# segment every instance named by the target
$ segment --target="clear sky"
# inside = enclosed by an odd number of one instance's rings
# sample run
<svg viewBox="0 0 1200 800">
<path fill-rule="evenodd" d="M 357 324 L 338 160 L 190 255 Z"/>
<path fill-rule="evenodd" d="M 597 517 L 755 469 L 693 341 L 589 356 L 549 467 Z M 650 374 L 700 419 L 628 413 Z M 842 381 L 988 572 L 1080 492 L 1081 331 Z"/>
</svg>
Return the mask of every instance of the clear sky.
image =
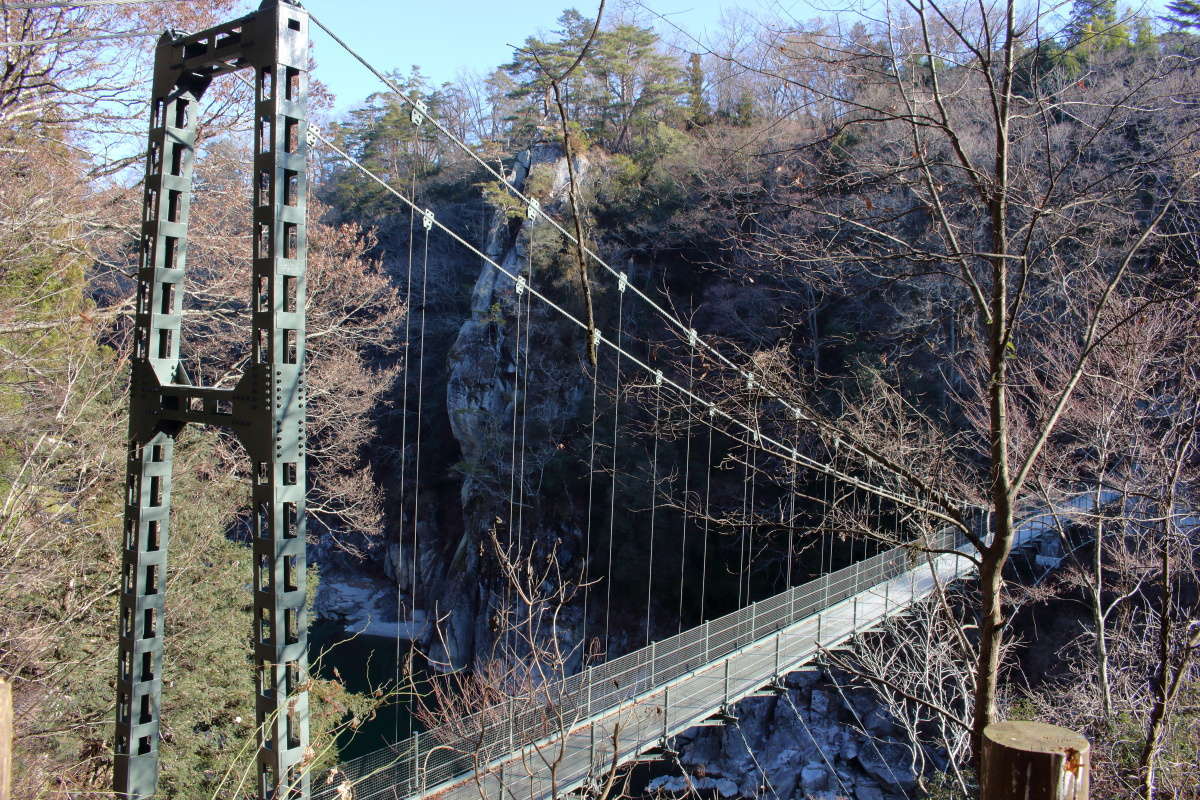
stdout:
<svg viewBox="0 0 1200 800">
<path fill-rule="evenodd" d="M 383 70 L 399 69 L 405 73 L 416 64 L 435 86 L 454 79 L 461 71 L 485 72 L 511 59 L 513 45 L 520 45 L 527 36 L 552 31 L 562 10 L 573 7 L 589 18 L 594 13 L 598 0 L 358 0 L 303 0 L 303 5 L 372 63 Z M 643 4 L 701 40 L 716 27 L 724 10 L 742 9 L 756 16 L 804 20 L 823 15 L 819 8 L 832 5 L 826 0 L 640 0 Z M 382 88 L 378 81 L 315 25 L 312 32 L 318 76 L 337 96 L 336 113 L 343 113 Z M 629 0 L 608 0 L 605 17 L 610 20 L 619 15 L 639 14 L 646 23 L 667 31 L 667 27 Z M 1134 0 L 1118 3 L 1122 7 L 1148 8 L 1151 14 L 1161 13 L 1166 0 Z M 1051 0 L 1068 11 L 1071 0 Z"/>
<path fill-rule="evenodd" d="M 435 85 L 454 79 L 461 70 L 484 72 L 511 59 L 513 45 L 520 45 L 527 36 L 552 30 L 561 11 L 572 6 L 588 17 L 594 14 L 596 0 L 337 0 L 304 0 L 304 6 L 380 69 L 400 69 L 405 72 L 416 63 Z M 380 88 L 379 82 L 315 26 L 312 34 L 319 78 L 337 94 L 337 111 L 344 111 Z M 743 8 L 757 13 L 773 6 L 778 13 L 779 4 L 764 0 L 647 0 L 647 5 L 698 37 L 718 21 L 722 8 Z M 797 14 L 808 8 L 802 0 L 783 0 L 783 7 L 793 6 Z M 621 13 L 620 0 L 609 0 L 606 17 Z"/>
</svg>

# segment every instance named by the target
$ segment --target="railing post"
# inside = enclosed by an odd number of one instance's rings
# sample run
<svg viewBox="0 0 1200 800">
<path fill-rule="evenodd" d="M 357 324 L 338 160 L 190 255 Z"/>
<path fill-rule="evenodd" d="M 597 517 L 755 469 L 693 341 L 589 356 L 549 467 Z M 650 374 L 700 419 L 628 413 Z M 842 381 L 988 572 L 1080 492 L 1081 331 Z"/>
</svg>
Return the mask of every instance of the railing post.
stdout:
<svg viewBox="0 0 1200 800">
<path fill-rule="evenodd" d="M 423 781 L 421 771 L 420 732 L 418 731 L 414 736 L 413 759 L 413 768 L 412 773 L 413 777 L 414 787 L 417 792 L 423 792 Z"/>
<path fill-rule="evenodd" d="M 775 637 L 774 671 L 774 675 L 777 679 L 779 675 L 780 667 L 780 642 L 782 634 L 781 632 L 777 631 Z"/>
<path fill-rule="evenodd" d="M 705 659 L 704 660 L 705 664 L 709 663 L 710 659 L 710 621 L 704 621 L 704 631 L 703 635 Z"/>
<path fill-rule="evenodd" d="M 723 701 L 724 705 L 728 705 L 730 692 L 729 691 L 729 667 L 730 661 L 727 657 L 723 663 Z"/>
<path fill-rule="evenodd" d="M 509 709 L 508 717 L 509 719 L 509 744 L 508 751 L 511 753 L 515 748 L 515 704 L 514 699 L 510 697 L 508 701 Z"/>
<path fill-rule="evenodd" d="M 657 685 L 656 674 L 656 641 L 652 641 L 650 647 L 650 682 L 647 690 L 652 687 Z"/>
<path fill-rule="evenodd" d="M 980 782 L 980 795 L 983 800 L 1001 800 L 1012 797 L 1023 797 L 1032 800 L 1085 800 L 1088 796 L 1090 757 L 1090 743 L 1080 734 L 1061 727 L 1034 722 L 1008 721 L 991 724 L 983 732 Z"/>
<path fill-rule="evenodd" d="M 662 737 L 665 744 L 668 732 L 668 720 L 670 703 L 669 698 L 669 687 L 664 687 L 663 712 L 663 728 Z"/>
<path fill-rule="evenodd" d="M 824 610 L 818 612 L 818 628 L 816 642 L 819 647 L 821 642 L 822 636 L 822 630 L 823 616 Z"/>
</svg>

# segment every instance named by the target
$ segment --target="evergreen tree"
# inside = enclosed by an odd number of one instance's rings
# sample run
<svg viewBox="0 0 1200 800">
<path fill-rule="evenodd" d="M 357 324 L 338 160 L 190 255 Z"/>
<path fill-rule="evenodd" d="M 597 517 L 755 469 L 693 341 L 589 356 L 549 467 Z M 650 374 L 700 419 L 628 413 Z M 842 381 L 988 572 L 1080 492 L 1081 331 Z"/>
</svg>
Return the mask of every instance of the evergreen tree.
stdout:
<svg viewBox="0 0 1200 800">
<path fill-rule="evenodd" d="M 397 185 L 407 185 L 414 176 L 421 177 L 437 171 L 441 163 L 442 143 L 431 124 L 414 124 L 412 107 L 396 93 L 386 91 L 370 95 L 364 104 L 350 112 L 346 121 L 337 127 L 337 137 L 341 146 L 376 174 Z M 340 209 L 369 217 L 393 206 L 390 195 L 377 184 L 362 177 L 357 170 L 344 164 L 334 168 L 329 185 Z M 440 115 L 441 94 L 431 89 L 419 68 L 414 66 L 407 77 L 395 72 L 389 77 L 407 97 L 424 101 L 431 115 Z"/>
<path fill-rule="evenodd" d="M 687 77 L 689 122 L 694 125 L 703 126 L 711 120 L 711 110 L 704 92 L 704 79 L 701 62 L 701 57 L 699 53 L 693 53 L 689 56 Z"/>
<path fill-rule="evenodd" d="M 1116 0 L 1074 0 L 1067 28 L 1067 46 L 1073 48 L 1080 48 L 1087 52 L 1106 51 L 1131 45 L 1131 37 L 1129 27 L 1118 19 Z"/>
<path fill-rule="evenodd" d="M 1173 0 L 1166 4 L 1166 9 L 1169 13 L 1159 18 L 1177 29 L 1183 31 L 1200 31 L 1200 3 L 1195 0 Z"/>
<path fill-rule="evenodd" d="M 682 73 L 676 61 L 658 50 L 659 36 L 651 29 L 623 23 L 601 34 L 597 42 L 595 56 L 588 61 L 588 70 L 597 87 L 597 98 L 602 105 L 592 128 L 596 139 L 613 151 L 626 151 L 635 149 L 629 135 L 644 134 L 678 108 L 677 100 L 683 93 Z"/>
</svg>

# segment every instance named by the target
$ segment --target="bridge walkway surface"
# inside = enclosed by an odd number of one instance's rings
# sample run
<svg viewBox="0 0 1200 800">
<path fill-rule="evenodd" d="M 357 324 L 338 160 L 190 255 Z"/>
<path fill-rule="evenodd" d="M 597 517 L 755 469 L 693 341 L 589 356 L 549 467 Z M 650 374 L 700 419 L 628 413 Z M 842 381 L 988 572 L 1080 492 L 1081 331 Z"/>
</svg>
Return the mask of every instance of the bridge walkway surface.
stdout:
<svg viewBox="0 0 1200 800">
<path fill-rule="evenodd" d="M 877 625 L 975 568 L 963 534 L 945 530 L 914 546 L 896 547 L 669 638 L 585 670 L 531 697 L 484 709 L 455 724 L 420 733 L 394 745 L 344 763 L 314 781 L 313 800 L 398 800 L 408 798 L 491 800 L 510 797 L 539 800 L 587 787 L 620 766 L 664 744 L 668 738 L 708 719 L 812 660 L 823 649 L 830 649 Z M 1055 511 L 1038 510 L 1019 523 L 1013 549 L 1029 546 L 1071 516 L 1089 513 L 1095 504 L 1095 494 L 1086 493 L 1067 499 Z M 1106 489 L 1100 502 L 1109 503 L 1119 495 Z"/>
<path fill-rule="evenodd" d="M 535 700 L 517 700 L 483 710 L 460 722 L 418 734 L 392 746 L 345 763 L 313 782 L 314 800 L 379 800 L 395 798 L 545 798 L 579 789 L 609 773 L 615 764 L 627 763 L 813 659 L 822 648 L 834 648 L 857 633 L 873 627 L 973 568 L 972 561 L 955 551 L 965 543 L 951 531 L 923 544 L 930 550 L 951 551 L 930 556 L 910 547 L 894 548 L 621 657 L 587 669 L 540 693 Z"/>
</svg>

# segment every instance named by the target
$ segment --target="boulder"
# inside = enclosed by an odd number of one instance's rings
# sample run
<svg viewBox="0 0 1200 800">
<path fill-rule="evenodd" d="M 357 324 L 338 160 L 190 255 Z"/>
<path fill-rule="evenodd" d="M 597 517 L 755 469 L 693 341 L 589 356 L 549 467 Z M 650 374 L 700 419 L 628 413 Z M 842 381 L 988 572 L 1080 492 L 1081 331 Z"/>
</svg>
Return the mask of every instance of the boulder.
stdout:
<svg viewBox="0 0 1200 800">
<path fill-rule="evenodd" d="M 819 689 L 813 689 L 810 696 L 809 705 L 814 715 L 825 716 L 829 714 L 830 706 L 830 697 L 827 692 Z"/>
<path fill-rule="evenodd" d="M 803 791 L 806 795 L 824 791 L 828 788 L 830 777 L 828 770 L 822 763 L 809 763 L 802 768 L 800 774 L 800 784 Z"/>
</svg>

